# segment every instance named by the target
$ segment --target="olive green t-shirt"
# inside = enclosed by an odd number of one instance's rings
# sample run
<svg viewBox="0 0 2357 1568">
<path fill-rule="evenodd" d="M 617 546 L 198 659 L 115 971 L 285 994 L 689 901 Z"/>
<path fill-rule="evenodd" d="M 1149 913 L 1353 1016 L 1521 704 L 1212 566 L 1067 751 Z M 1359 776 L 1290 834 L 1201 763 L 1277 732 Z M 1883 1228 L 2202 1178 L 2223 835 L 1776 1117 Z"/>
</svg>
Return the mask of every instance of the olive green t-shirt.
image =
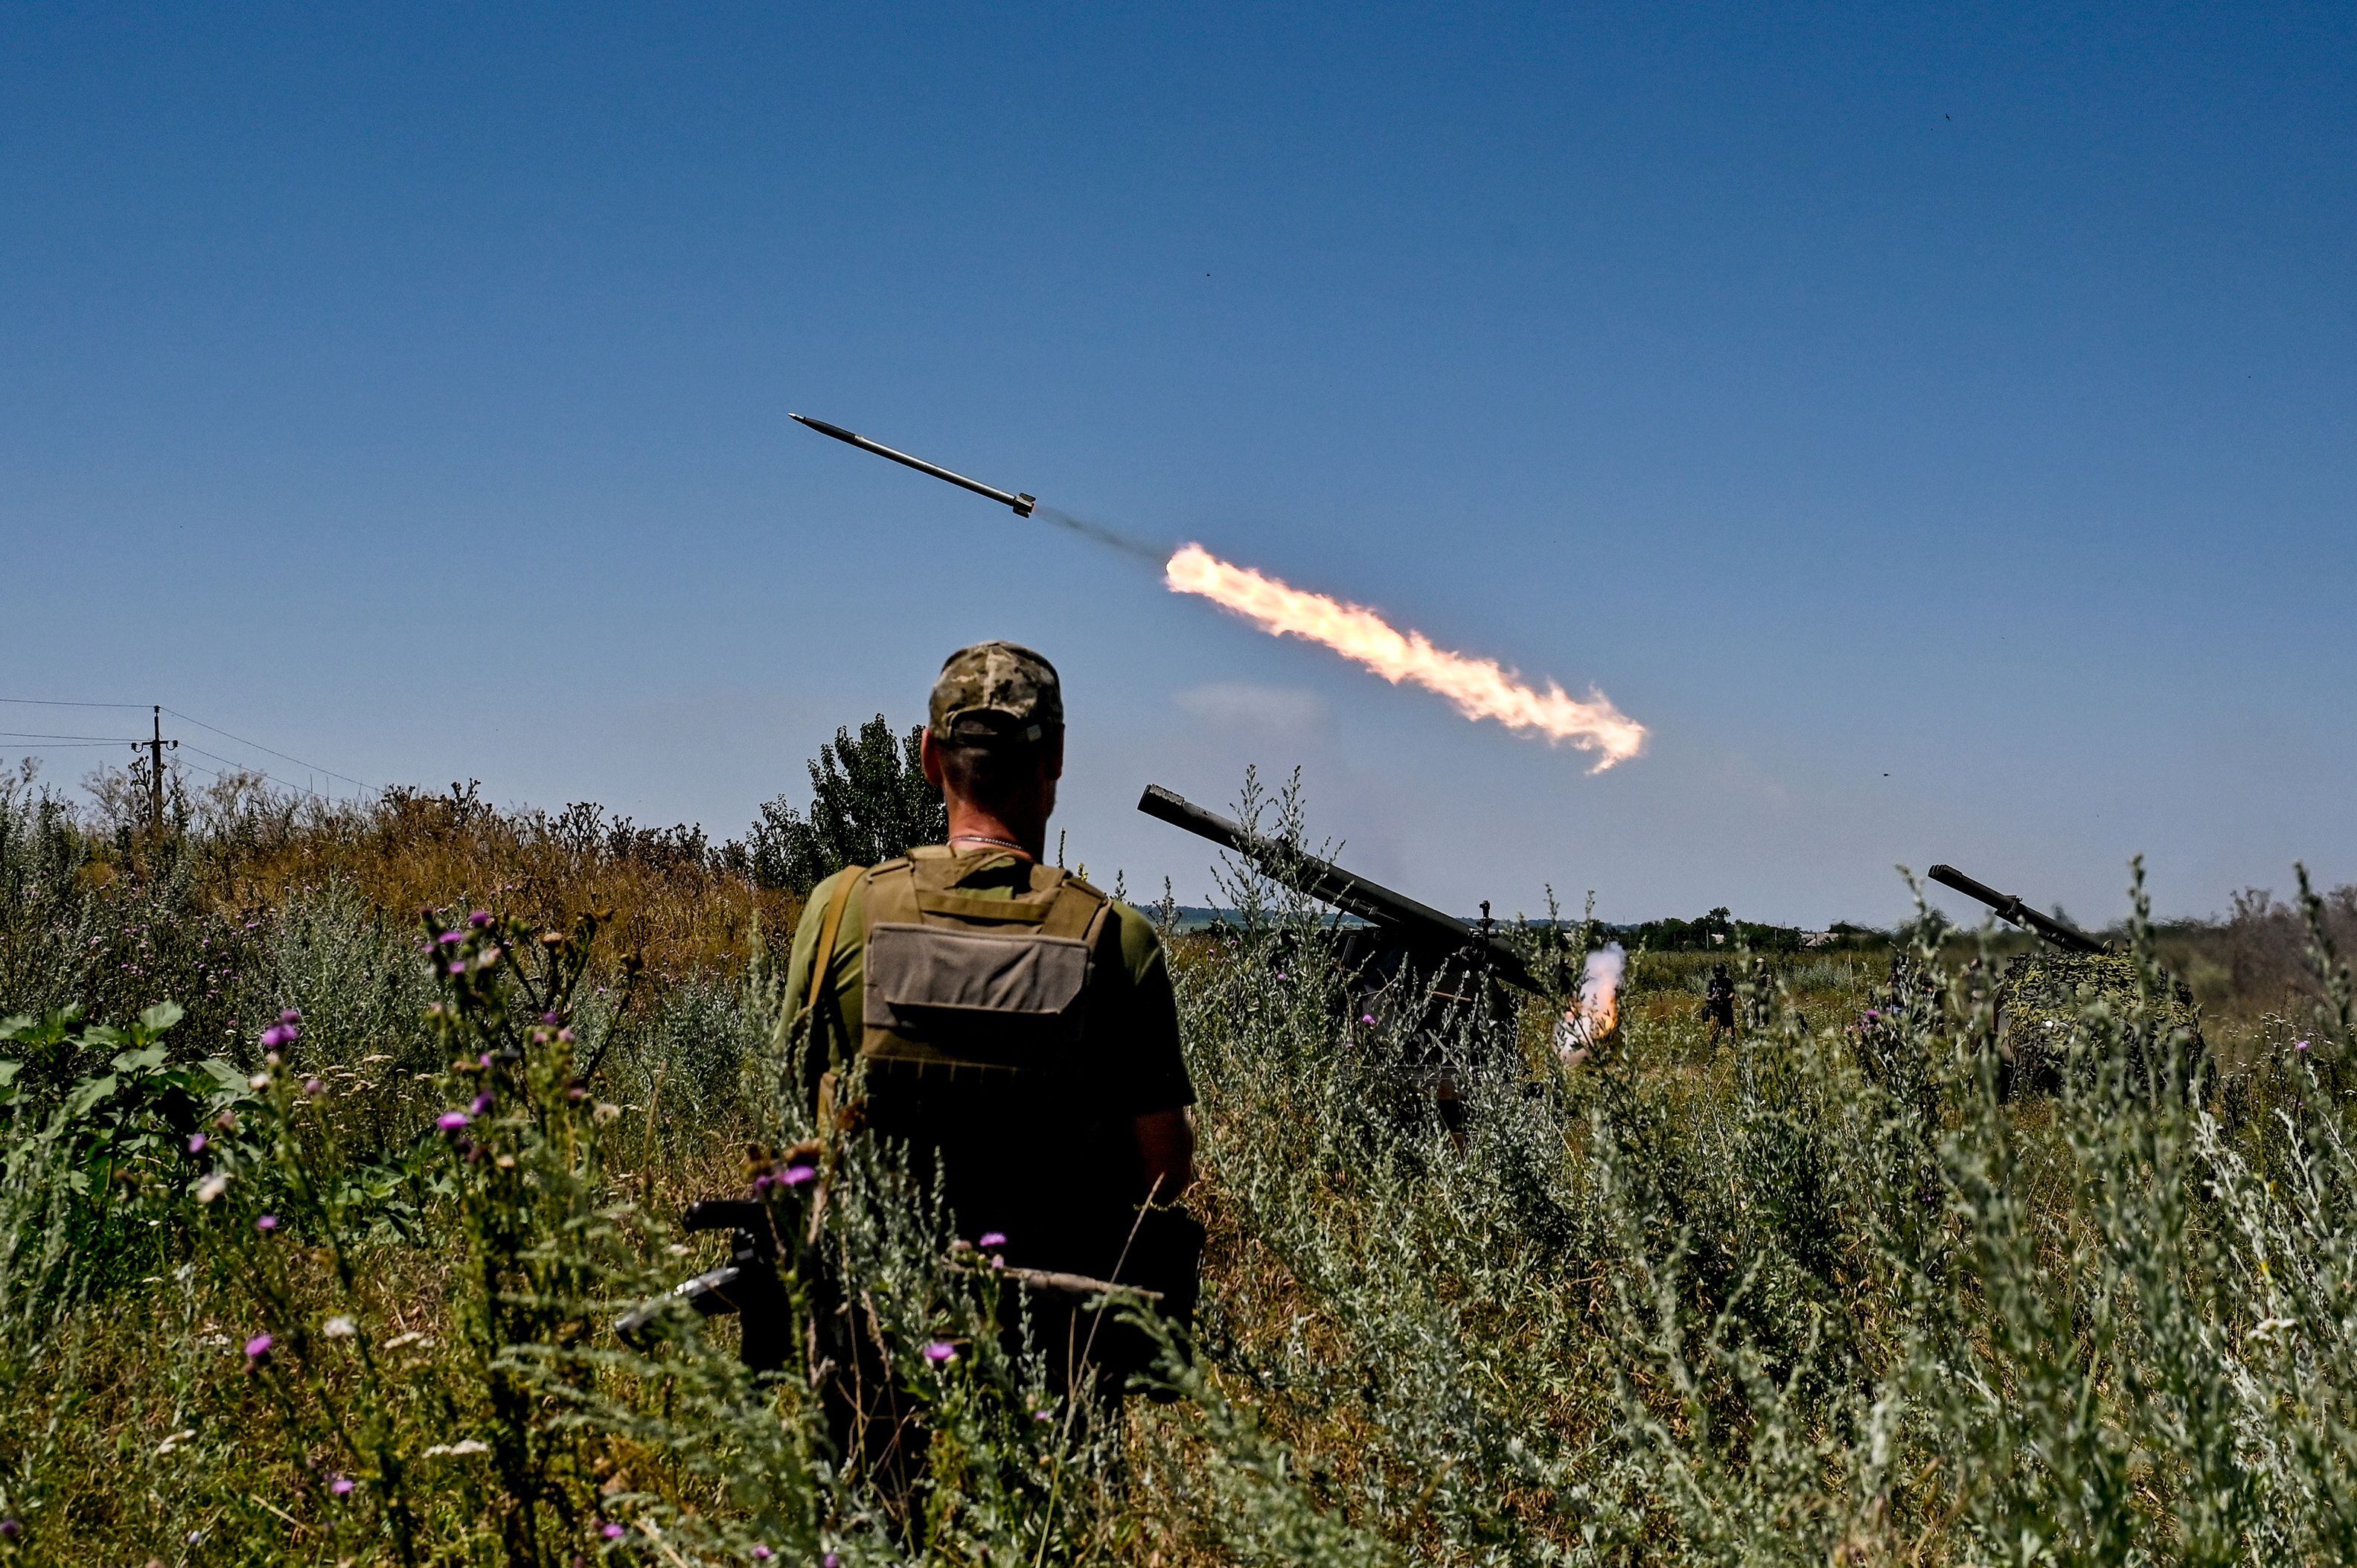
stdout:
<svg viewBox="0 0 2357 1568">
<path fill-rule="evenodd" d="M 1092 1101 L 1106 1116 L 1132 1116 L 1189 1106 L 1196 1098 L 1181 1056 L 1173 993 L 1163 951 L 1153 926 L 1139 911 L 1115 899 L 1092 971 L 1081 1062 L 1093 1080 Z M 852 886 L 836 937 L 830 972 L 838 1041 L 856 1042 L 861 1036 L 864 993 L 865 882 Z M 962 867 L 951 884 L 968 896 L 1010 897 L 1031 887 L 1032 863 L 1019 855 L 987 848 L 959 852 Z M 813 889 L 797 930 L 789 964 L 786 993 L 799 1006 L 810 995 L 811 972 L 824 913 L 845 878 L 861 876 L 858 867 L 836 873 Z M 827 1062 L 813 1060 L 805 1093 L 815 1098 L 815 1076 Z"/>
</svg>

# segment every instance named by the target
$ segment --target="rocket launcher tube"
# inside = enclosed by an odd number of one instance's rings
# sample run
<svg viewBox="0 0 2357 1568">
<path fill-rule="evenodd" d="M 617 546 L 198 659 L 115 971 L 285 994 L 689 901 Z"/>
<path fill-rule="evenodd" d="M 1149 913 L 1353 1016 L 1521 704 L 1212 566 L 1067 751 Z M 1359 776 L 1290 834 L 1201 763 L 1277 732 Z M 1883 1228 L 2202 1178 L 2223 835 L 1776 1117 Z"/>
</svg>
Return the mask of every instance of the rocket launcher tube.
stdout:
<svg viewBox="0 0 2357 1568">
<path fill-rule="evenodd" d="M 1935 864 L 1927 872 L 1931 879 L 1988 906 L 1998 917 L 2068 950 L 2100 955 L 2110 950 L 2105 944 L 2069 925 L 2032 908 L 2017 896 L 2002 893 L 1947 865 Z"/>
<path fill-rule="evenodd" d="M 1234 822 L 1203 809 L 1157 785 L 1147 786 L 1138 804 L 1143 812 L 1225 847 L 1250 861 L 1264 873 L 1302 893 L 1383 929 L 1410 947 L 1445 957 L 1469 950 L 1499 979 L 1538 995 L 1545 993 L 1516 951 L 1501 938 L 1486 937 L 1464 921 L 1323 860 L 1298 853 L 1284 843 L 1254 837 Z"/>
</svg>

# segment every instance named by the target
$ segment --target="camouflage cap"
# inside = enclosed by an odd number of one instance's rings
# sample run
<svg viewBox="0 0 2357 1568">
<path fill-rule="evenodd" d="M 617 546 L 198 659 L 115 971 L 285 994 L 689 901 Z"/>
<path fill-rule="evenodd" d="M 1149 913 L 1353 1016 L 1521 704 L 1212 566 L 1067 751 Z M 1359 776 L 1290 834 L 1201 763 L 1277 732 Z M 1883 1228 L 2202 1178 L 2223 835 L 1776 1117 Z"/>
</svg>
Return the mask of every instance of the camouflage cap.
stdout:
<svg viewBox="0 0 2357 1568">
<path fill-rule="evenodd" d="M 1036 651 L 1010 642 L 991 641 L 964 648 L 949 656 L 932 690 L 930 703 L 930 727 L 938 740 L 963 746 L 1035 743 L 1060 732 L 1064 719 L 1059 675 L 1049 660 Z"/>
</svg>

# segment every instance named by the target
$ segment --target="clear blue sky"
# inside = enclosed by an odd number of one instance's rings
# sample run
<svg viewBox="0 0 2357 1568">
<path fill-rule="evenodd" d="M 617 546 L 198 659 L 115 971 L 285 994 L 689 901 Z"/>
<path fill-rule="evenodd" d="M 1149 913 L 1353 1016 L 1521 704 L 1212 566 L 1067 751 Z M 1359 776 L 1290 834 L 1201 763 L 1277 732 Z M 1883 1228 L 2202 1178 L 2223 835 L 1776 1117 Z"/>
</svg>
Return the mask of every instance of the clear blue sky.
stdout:
<svg viewBox="0 0 2357 1568">
<path fill-rule="evenodd" d="M 1247 763 L 1305 770 L 1316 827 L 1348 841 L 1344 859 L 1450 908 L 1535 908 L 1545 883 L 1620 919 L 1708 908 L 1810 923 L 1903 913 L 1894 863 L 1949 862 L 2093 920 L 2119 913 L 2127 857 L 2144 851 L 2165 911 L 2215 911 L 2234 886 L 2357 879 L 2357 13 L 2347 6 L 1896 7 L 70 6 L 19 2 L 0 14 L 0 696 L 157 702 L 372 783 L 479 778 L 491 797 L 739 830 L 835 726 L 881 710 L 908 724 L 947 650 L 991 635 L 1033 642 L 1062 665 L 1075 728 L 1063 821 L 1092 873 L 1201 898 L 1204 856 L 1130 809 L 1145 781 L 1224 800 Z M 1188 539 L 1579 691 L 1592 682 L 1655 732 L 1650 754 L 1609 774 L 1165 592 L 1133 563 L 791 426 L 807 411 L 1142 535 Z M 13 708 L 0 729 L 113 734 L 127 716 Z"/>
</svg>

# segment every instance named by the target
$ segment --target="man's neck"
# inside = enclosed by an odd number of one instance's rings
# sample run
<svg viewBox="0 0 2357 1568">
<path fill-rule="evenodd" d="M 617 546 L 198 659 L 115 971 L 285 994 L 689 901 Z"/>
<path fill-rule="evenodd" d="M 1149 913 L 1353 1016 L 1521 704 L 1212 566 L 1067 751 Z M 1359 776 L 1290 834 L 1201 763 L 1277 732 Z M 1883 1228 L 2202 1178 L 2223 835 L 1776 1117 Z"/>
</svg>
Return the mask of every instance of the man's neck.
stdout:
<svg viewBox="0 0 2357 1568">
<path fill-rule="evenodd" d="M 1046 822 L 1031 824 L 1011 822 L 993 811 L 954 799 L 948 803 L 949 842 L 953 848 L 990 845 L 1020 854 L 1036 862 L 1043 858 Z"/>
</svg>

